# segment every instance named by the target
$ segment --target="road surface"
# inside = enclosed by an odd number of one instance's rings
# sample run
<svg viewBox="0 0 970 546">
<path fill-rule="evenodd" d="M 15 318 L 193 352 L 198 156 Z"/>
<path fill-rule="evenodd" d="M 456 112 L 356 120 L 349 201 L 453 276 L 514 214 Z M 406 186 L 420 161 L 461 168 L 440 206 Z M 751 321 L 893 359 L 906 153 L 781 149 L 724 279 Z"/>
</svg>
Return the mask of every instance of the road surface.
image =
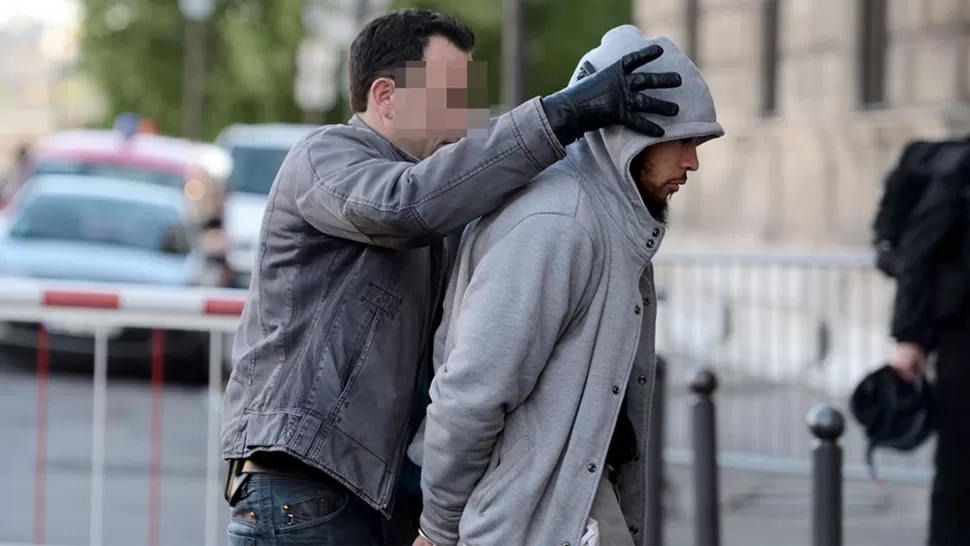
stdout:
<svg viewBox="0 0 970 546">
<path fill-rule="evenodd" d="M 91 402 L 91 377 L 54 373 L 48 385 L 48 432 L 46 477 L 45 544 L 70 546 L 88 544 L 90 502 Z M 145 378 L 110 378 L 107 403 L 107 463 L 105 493 L 104 546 L 148 545 L 149 541 L 151 414 L 151 389 Z M 160 487 L 159 546 L 203 546 L 205 507 L 205 440 L 208 406 L 203 388 L 166 385 L 163 396 L 163 430 Z M 723 546 L 794 546 L 810 544 L 810 484 L 806 478 L 737 471 L 722 472 Z M 0 434 L 6 449 L 0 471 L 4 492 L 0 497 L 0 546 L 32 542 L 37 378 L 29 367 L 14 366 L 0 353 L 0 428 Z M 926 488 L 890 486 L 883 490 L 864 480 L 846 482 L 846 546 L 876 546 L 923 543 L 926 514 Z M 672 465 L 669 471 L 673 481 L 672 516 L 667 523 L 667 546 L 693 545 L 690 467 Z M 751 393 L 724 388 L 720 400 L 725 409 L 721 417 L 722 430 L 727 446 L 744 446 L 734 436 L 750 429 L 744 418 L 753 410 L 761 422 L 772 417 L 767 408 L 758 408 Z M 677 440 L 686 426 L 686 398 L 671 397 L 670 423 L 671 437 Z M 220 545 L 226 544 L 222 526 L 228 514 L 219 499 Z M 731 410 L 734 399 L 749 406 L 746 411 Z"/>
</svg>

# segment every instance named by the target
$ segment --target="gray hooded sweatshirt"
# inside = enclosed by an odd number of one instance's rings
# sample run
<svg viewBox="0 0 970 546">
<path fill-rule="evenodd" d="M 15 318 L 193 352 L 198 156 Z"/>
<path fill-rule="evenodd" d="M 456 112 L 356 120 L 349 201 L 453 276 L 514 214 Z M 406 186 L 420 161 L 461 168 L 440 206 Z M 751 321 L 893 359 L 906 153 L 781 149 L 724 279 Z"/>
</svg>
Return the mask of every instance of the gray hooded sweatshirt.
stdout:
<svg viewBox="0 0 970 546">
<path fill-rule="evenodd" d="M 435 339 L 435 375 L 421 446 L 421 434 L 409 453 L 422 467 L 422 486 L 425 497 L 421 528 L 438 546 L 578 546 L 586 526 L 624 394 L 640 453 L 646 452 L 648 415 L 654 375 L 655 293 L 651 263 L 666 228 L 651 217 L 641 199 L 629 170 L 632 159 L 647 147 L 664 140 L 723 136 L 709 89 L 694 64 L 667 38 L 646 39 L 635 26 L 625 25 L 605 33 L 601 45 L 584 56 L 570 82 L 574 84 L 584 61 L 601 70 L 625 55 L 653 43 L 662 45 L 666 53 L 644 69 L 679 72 L 684 80 L 681 88 L 654 92 L 656 96 L 681 104 L 677 118 L 654 118 L 667 130 L 663 139 L 653 139 L 620 127 L 593 132 L 567 148 L 567 157 L 546 171 L 498 210 L 467 228 L 445 297 L 442 323 Z M 619 469 L 620 508 L 636 544 L 642 545 L 645 498 L 644 457 Z"/>
</svg>

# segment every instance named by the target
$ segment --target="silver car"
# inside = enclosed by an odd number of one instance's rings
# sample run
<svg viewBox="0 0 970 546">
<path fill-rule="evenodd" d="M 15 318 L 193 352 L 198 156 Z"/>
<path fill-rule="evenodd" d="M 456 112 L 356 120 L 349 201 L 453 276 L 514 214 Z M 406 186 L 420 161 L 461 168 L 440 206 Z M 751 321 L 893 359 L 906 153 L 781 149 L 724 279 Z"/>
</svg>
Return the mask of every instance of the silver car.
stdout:
<svg viewBox="0 0 970 546">
<path fill-rule="evenodd" d="M 31 181 L 31 190 L 19 200 L 12 215 L 0 227 L 0 277 L 23 277 L 80 281 L 93 281 L 173 286 L 205 284 L 206 260 L 195 242 L 190 209 L 181 191 L 137 182 L 77 175 L 42 175 Z M 207 334 L 187 331 L 166 331 L 165 354 L 175 365 L 172 371 L 193 381 L 206 378 Z M 109 342 L 109 357 L 146 365 L 152 360 L 151 329 L 126 328 L 113 333 Z M 45 325 L 50 335 L 48 341 L 51 352 L 84 355 L 93 354 L 93 332 L 53 323 Z M 31 323 L 0 322 L 0 347 L 36 350 L 39 325 Z"/>
</svg>

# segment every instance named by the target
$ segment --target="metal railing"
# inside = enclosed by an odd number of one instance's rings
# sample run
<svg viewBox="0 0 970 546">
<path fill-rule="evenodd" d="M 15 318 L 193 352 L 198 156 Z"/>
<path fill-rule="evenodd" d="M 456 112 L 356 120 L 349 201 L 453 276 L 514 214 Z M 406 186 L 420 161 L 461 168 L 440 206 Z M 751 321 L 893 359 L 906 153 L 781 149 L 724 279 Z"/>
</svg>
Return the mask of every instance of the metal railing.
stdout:
<svg viewBox="0 0 970 546">
<path fill-rule="evenodd" d="M 206 437 L 205 498 L 205 546 L 216 546 L 224 532 L 224 523 L 218 516 L 222 501 L 221 480 L 220 414 L 216 411 L 222 396 L 224 334 L 234 331 L 245 301 L 245 291 L 193 289 L 130 285 L 109 285 L 98 283 L 42 282 L 32 280 L 4 278 L 0 282 L 0 321 L 37 323 L 37 417 L 33 520 L 33 544 L 45 544 L 46 526 L 46 455 L 50 332 L 45 325 L 54 323 L 73 331 L 88 330 L 93 338 L 93 387 L 92 398 L 89 545 L 98 546 L 104 542 L 107 399 L 109 339 L 127 328 L 151 329 L 151 374 L 152 378 L 149 515 L 149 546 L 159 545 L 159 480 L 162 433 L 161 410 L 165 348 L 165 332 L 169 330 L 208 332 L 208 388 L 209 408 Z"/>
<path fill-rule="evenodd" d="M 727 252 L 659 253 L 654 262 L 658 296 L 657 348 L 669 361 L 670 388 L 666 432 L 666 459 L 671 462 L 691 463 L 685 372 L 696 366 L 706 366 L 717 373 L 721 386 L 719 394 L 719 461 L 722 466 L 736 469 L 806 475 L 810 472 L 811 438 L 804 434 L 804 414 L 819 401 L 845 408 L 850 391 L 866 373 L 885 359 L 891 346 L 889 327 L 894 285 L 873 267 L 873 256 L 867 253 L 834 253 Z M 880 455 L 880 473 L 884 480 L 923 485 L 929 481 L 932 444 L 910 456 Z M 844 439 L 847 477 L 868 479 L 862 434 L 854 427 Z"/>
</svg>

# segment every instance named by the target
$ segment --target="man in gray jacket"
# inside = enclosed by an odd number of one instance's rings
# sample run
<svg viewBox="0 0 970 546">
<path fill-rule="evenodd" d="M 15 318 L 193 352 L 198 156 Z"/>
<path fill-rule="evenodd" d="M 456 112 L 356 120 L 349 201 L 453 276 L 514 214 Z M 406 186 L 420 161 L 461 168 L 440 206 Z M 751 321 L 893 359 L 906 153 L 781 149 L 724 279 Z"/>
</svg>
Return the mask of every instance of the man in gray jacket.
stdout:
<svg viewBox="0 0 970 546">
<path fill-rule="evenodd" d="M 654 376 L 655 291 L 651 261 L 664 236 L 668 199 L 686 184 L 688 172 L 698 170 L 697 146 L 723 134 L 708 87 L 692 61 L 666 38 L 646 39 L 635 26 L 625 25 L 607 32 L 599 46 L 583 57 L 569 85 L 580 85 L 629 53 L 654 44 L 666 50 L 656 66 L 682 74 L 683 86 L 657 95 L 680 104 L 679 115 L 661 123 L 667 132 L 662 138 L 647 136 L 618 126 L 592 131 L 567 148 L 566 158 L 545 171 L 496 211 L 468 226 L 446 294 L 442 322 L 436 338 L 435 374 L 421 447 L 417 440 L 408 454 L 421 461 L 424 504 L 416 546 L 643 545 L 645 470 L 640 454 L 646 452 L 648 415 Z"/>
<path fill-rule="evenodd" d="M 500 205 L 506 198 L 564 155 L 563 147 L 590 130 L 619 123 L 654 136 L 663 132 L 647 114 L 676 115 L 678 106 L 643 95 L 642 90 L 680 85 L 679 75 L 632 72 L 661 55 L 659 46 L 636 52 L 580 85 L 543 98 L 536 98 L 491 121 L 488 130 L 468 134 L 467 71 L 474 39 L 468 28 L 448 16 L 425 10 L 406 10 L 387 13 L 369 23 L 354 40 L 350 53 L 351 102 L 356 114 L 349 124 L 320 127 L 296 145 L 286 158 L 268 197 L 249 296 L 233 343 L 234 368 L 224 397 L 223 456 L 230 461 L 225 490 L 230 506 L 230 545 L 268 545 L 365 546 L 410 543 L 416 531 L 402 506 L 399 477 L 406 445 L 420 416 L 412 417 L 417 391 L 419 369 L 430 356 L 430 340 L 449 262 L 443 238 Z"/>
</svg>

